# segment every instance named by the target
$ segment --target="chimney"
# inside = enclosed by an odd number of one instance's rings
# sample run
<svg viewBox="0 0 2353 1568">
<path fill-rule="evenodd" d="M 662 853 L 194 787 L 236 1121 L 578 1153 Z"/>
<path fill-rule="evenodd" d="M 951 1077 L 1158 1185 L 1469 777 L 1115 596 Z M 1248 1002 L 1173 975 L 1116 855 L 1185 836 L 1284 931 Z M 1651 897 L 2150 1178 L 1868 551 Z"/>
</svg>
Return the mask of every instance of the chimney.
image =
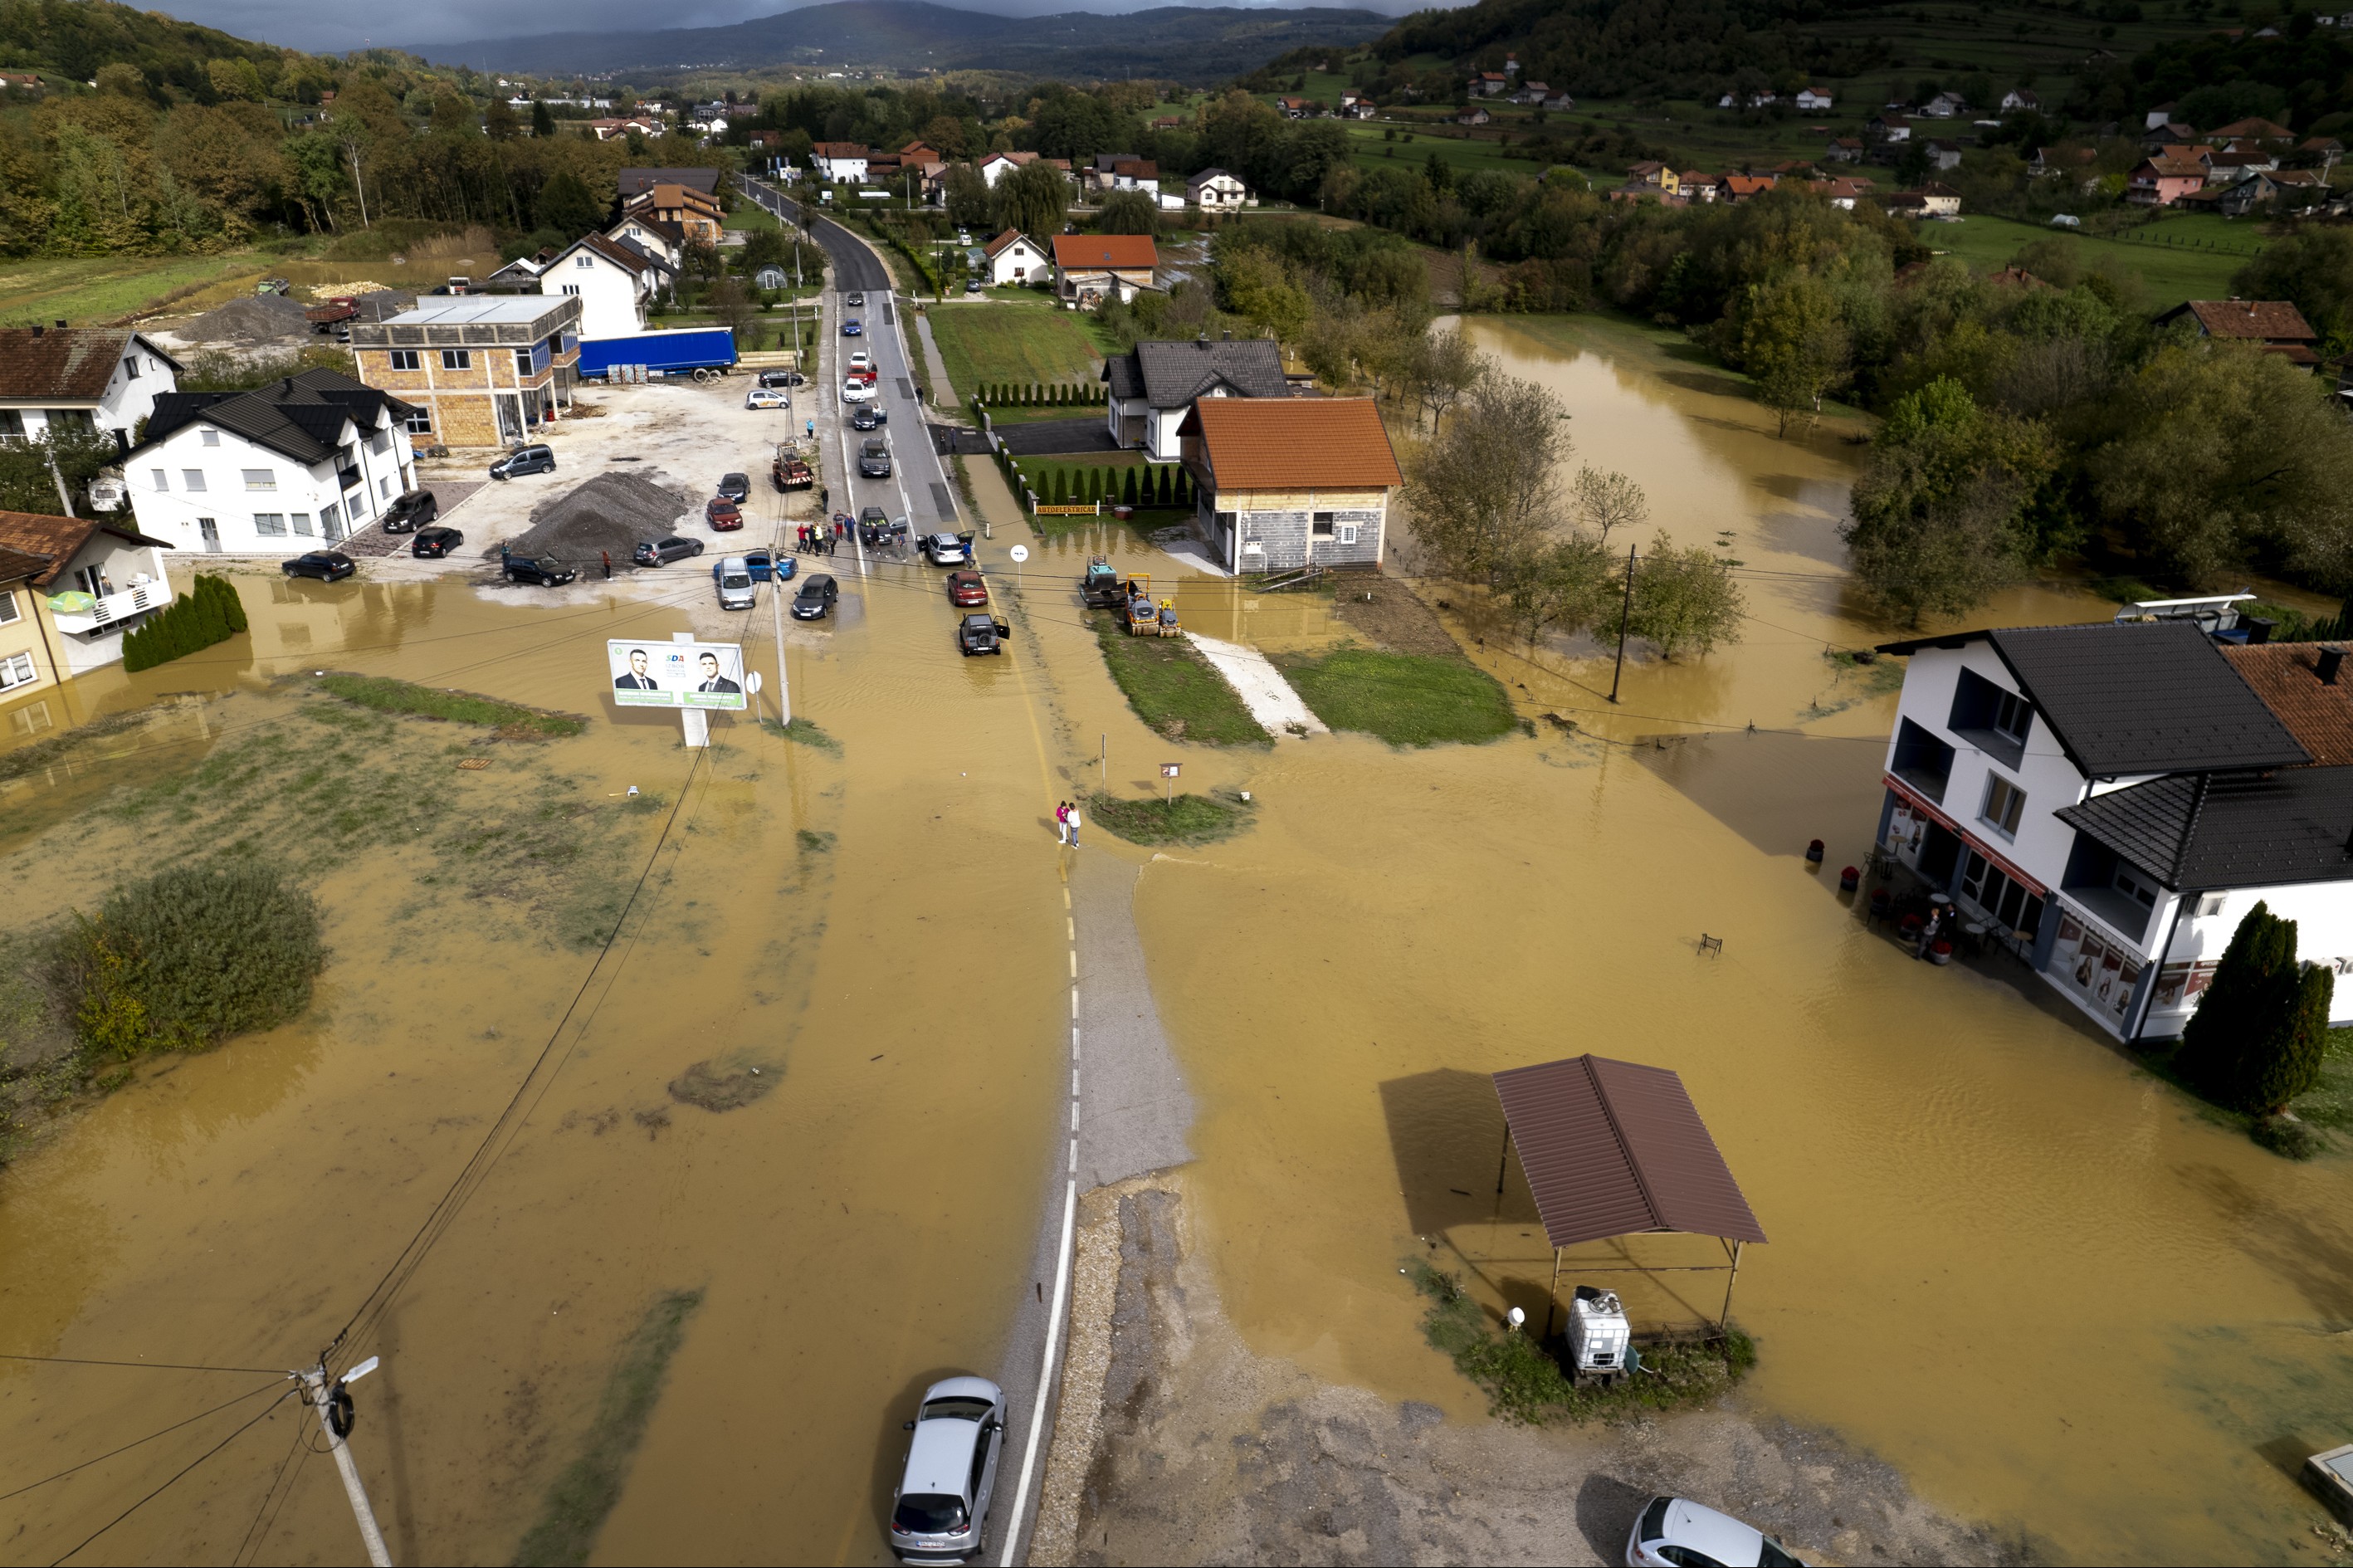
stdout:
<svg viewBox="0 0 2353 1568">
<path fill-rule="evenodd" d="M 31 328 L 31 334 L 37 338 L 42 335 L 46 329 L 36 323 Z"/>
<path fill-rule="evenodd" d="M 2338 683 L 2341 670 L 2346 655 L 2346 648 L 2341 644 L 2323 644 L 2318 651 L 2316 673 L 2322 683 L 2335 685 Z"/>
</svg>

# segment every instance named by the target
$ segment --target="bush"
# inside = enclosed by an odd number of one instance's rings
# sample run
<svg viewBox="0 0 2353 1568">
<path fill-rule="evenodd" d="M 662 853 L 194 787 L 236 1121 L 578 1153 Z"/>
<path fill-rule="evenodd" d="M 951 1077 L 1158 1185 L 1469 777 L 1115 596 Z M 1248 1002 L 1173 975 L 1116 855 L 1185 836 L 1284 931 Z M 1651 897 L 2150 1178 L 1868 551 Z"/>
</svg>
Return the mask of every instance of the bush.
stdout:
<svg viewBox="0 0 2353 1568">
<path fill-rule="evenodd" d="M 226 577 L 198 573 L 190 592 L 125 635 L 122 649 L 126 672 L 135 672 L 156 666 L 217 643 L 247 630 L 248 620 L 239 598 Z"/>
<path fill-rule="evenodd" d="M 49 966 L 52 980 L 73 1011 L 76 1033 L 85 1052 L 122 1061 L 157 1050 L 201 1050 L 233 1034 L 273 1028 L 305 1011 L 326 955 L 321 915 L 310 895 L 265 866 L 242 864 L 215 869 L 176 868 L 112 893 L 96 917 L 79 916 L 55 942 Z"/>
<path fill-rule="evenodd" d="M 2241 922 L 2184 1033 L 2171 1065 L 2187 1086 L 2218 1105 L 2251 1114 L 2272 1114 L 2318 1083 L 2327 1043 L 2328 1012 L 2333 992 L 2333 970 L 2298 966 L 2296 922 L 2279 919 L 2260 901 Z"/>
</svg>

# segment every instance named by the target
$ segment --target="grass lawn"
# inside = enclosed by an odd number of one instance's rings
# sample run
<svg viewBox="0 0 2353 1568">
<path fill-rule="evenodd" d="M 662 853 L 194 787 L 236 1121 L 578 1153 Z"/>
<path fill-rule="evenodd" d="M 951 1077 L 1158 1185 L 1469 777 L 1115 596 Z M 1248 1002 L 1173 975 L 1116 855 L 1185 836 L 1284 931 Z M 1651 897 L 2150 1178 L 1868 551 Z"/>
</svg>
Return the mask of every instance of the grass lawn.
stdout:
<svg viewBox="0 0 2353 1568">
<path fill-rule="evenodd" d="M 144 312 L 176 291 L 199 288 L 237 273 L 261 277 L 278 259 L 249 252 L 209 257 L 116 257 L 26 260 L 0 262 L 0 325 L 24 325 L 64 320 L 79 327 Z"/>
<path fill-rule="evenodd" d="M 378 712 L 493 727 L 511 736 L 572 736 L 584 732 L 586 721 L 576 716 L 530 708 L 471 694 L 418 685 L 391 678 L 334 673 L 319 679 L 319 687 L 347 703 Z"/>
<path fill-rule="evenodd" d="M 2189 299 L 2228 299 L 2232 276 L 2244 264 L 2261 238 L 2250 224 L 2229 225 L 2210 214 L 2167 219 L 2133 230 L 2132 240 L 2099 238 L 1987 215 L 1965 217 L 1957 223 L 1922 224 L 1921 238 L 1941 251 L 1959 256 L 1981 271 L 1998 270 L 2024 245 L 2058 235 L 2081 247 L 2086 266 L 2104 257 L 2140 275 L 2147 288 L 2146 307 L 2154 313 Z M 2236 251 L 2205 248 L 2223 244 L 2246 247 Z M 2208 232 L 2228 228 L 2228 234 Z"/>
<path fill-rule="evenodd" d="M 1164 737 L 1217 746 L 1270 746 L 1271 738 L 1251 716 L 1235 691 L 1185 639 L 1128 637 L 1114 616 L 1096 611 L 1089 616 L 1112 675 L 1140 717 Z"/>
<path fill-rule="evenodd" d="M 1345 647 L 1321 657 L 1275 654 L 1274 662 L 1316 715 L 1334 729 L 1370 733 L 1396 747 L 1422 747 L 1447 742 L 1483 743 L 1521 727 L 1504 691 L 1493 679 L 1465 660 Z"/>
<path fill-rule="evenodd" d="M 728 210 L 725 227 L 747 229 L 781 229 L 782 224 L 776 216 L 758 204 L 738 198 Z"/>
<path fill-rule="evenodd" d="M 1223 793 L 1208 797 L 1187 793 L 1166 799 L 1120 800 L 1100 791 L 1088 798 L 1082 821 L 1082 834 L 1091 822 L 1128 842 L 1144 845 L 1171 843 L 1196 846 L 1227 839 L 1249 825 L 1253 805 Z"/>
<path fill-rule="evenodd" d="M 1042 303 L 1038 307 L 944 304 L 931 307 L 926 313 L 949 379 L 961 396 L 969 397 L 976 387 L 987 382 L 1092 382 L 1099 376 L 1102 357 L 1090 334 L 1075 314 Z M 1087 411 L 1074 407 L 1070 415 Z"/>
<path fill-rule="evenodd" d="M 1508 155 L 1496 142 L 1450 133 L 1430 125 L 1382 124 L 1377 122 L 1342 121 L 1356 162 L 1368 168 L 1389 166 L 1419 171 L 1433 154 L 1459 172 L 1478 169 L 1497 170 L 1522 178 L 1533 178 L 1547 165 L 1526 158 Z M 1563 124 L 1566 117 L 1554 117 L 1556 125 Z M 1384 132 L 1393 132 L 1395 140 L 1384 140 Z"/>
</svg>

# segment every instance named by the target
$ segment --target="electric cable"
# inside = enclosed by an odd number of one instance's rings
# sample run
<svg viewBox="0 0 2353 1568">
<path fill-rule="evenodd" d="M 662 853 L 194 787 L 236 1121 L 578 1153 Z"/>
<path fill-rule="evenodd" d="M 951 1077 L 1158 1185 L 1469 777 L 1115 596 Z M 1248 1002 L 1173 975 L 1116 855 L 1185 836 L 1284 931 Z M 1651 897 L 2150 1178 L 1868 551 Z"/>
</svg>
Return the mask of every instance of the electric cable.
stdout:
<svg viewBox="0 0 2353 1568">
<path fill-rule="evenodd" d="M 259 1550 L 286 1499 L 278 1498 L 278 1489 L 290 1469 L 313 1451 L 306 1441 L 307 1423 L 298 1422 L 293 1440 L 265 1493 L 262 1502 L 231 1561 L 232 1567 L 241 1560 L 258 1560 Z M 290 1484 L 284 1496 L 290 1499 L 293 1489 Z M 273 1499 L 277 1499 L 278 1508 L 272 1508 Z"/>
<path fill-rule="evenodd" d="M 170 1363 L 139 1361 L 46 1356 L 17 1353 L 0 1352 L 0 1361 L 14 1361 L 36 1363 L 115 1367 L 246 1374 L 284 1375 L 284 1369 L 216 1366 L 201 1364 Z"/>
<path fill-rule="evenodd" d="M 153 1433 L 33 1482 L 0 1494 L 0 1501 L 5 1501 L 59 1480 L 224 1410 L 243 1403 L 283 1382 L 286 1374 L 280 1372 L 271 1383 L 261 1385 Z"/>
<path fill-rule="evenodd" d="M 262 1421 L 269 1417 L 285 1399 L 297 1391 L 290 1387 L 260 1413 L 236 1429 L 162 1483 L 52 1562 L 51 1568 L 56 1568 L 114 1528 Z"/>
</svg>

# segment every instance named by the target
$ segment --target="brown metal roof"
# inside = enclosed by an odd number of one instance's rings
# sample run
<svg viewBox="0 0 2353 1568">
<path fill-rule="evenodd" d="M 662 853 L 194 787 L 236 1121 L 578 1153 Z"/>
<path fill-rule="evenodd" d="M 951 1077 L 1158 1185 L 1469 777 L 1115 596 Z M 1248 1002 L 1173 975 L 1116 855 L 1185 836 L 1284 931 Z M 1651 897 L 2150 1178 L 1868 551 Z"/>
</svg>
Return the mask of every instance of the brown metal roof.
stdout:
<svg viewBox="0 0 2353 1568">
<path fill-rule="evenodd" d="M 1666 1069 L 1588 1055 L 1493 1074 L 1493 1082 L 1552 1245 L 1557 1248 L 1619 1235 L 1651 1232 L 1682 1232 L 1761 1244 L 1767 1239 L 1676 1074 Z"/>
</svg>

